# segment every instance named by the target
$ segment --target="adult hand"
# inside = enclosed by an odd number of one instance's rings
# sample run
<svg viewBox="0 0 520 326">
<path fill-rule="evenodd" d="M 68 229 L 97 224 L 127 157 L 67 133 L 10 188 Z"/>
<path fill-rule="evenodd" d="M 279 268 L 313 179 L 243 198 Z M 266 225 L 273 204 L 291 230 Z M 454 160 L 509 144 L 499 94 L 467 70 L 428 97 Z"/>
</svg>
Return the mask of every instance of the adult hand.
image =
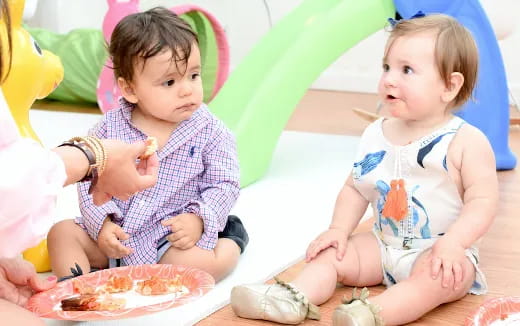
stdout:
<svg viewBox="0 0 520 326">
<path fill-rule="evenodd" d="M 46 280 L 40 279 L 35 270 L 34 266 L 30 263 L 20 258 L 0 258 L 0 297 L 6 300 L 24 307 L 28 300 L 34 293 L 48 290 L 56 285 L 57 279 L 55 276 L 49 276 Z"/>
<path fill-rule="evenodd" d="M 322 233 L 313 241 L 309 245 L 306 254 L 306 262 L 309 262 L 313 259 L 322 251 L 330 247 L 336 248 L 337 252 L 336 256 L 338 260 L 342 260 L 344 256 L 346 250 L 348 235 L 346 231 L 342 229 L 336 228 L 330 228 Z"/>
<path fill-rule="evenodd" d="M 171 244 L 173 247 L 184 250 L 192 248 L 201 237 L 204 228 L 202 219 L 194 213 L 183 213 L 169 219 L 161 221 L 162 226 L 169 226 L 172 233 L 166 237 Z"/>
<path fill-rule="evenodd" d="M 157 154 L 153 154 L 147 159 L 142 160 L 136 165 L 137 158 L 145 152 L 146 148 L 145 142 L 141 141 L 129 144 L 117 140 L 105 139 L 101 139 L 108 153 L 108 158 L 104 172 L 98 179 L 92 193 L 94 204 L 101 205 L 107 202 L 113 197 L 123 200 L 127 200 L 135 193 L 155 185 L 158 176 L 159 164 Z"/>
<path fill-rule="evenodd" d="M 118 225 L 109 220 L 106 220 L 103 225 L 99 233 L 97 242 L 100 250 L 109 258 L 115 258 L 113 259 L 121 258 L 127 256 L 132 253 L 132 249 L 127 247 L 122 244 L 120 240 L 127 240 L 129 237 L 129 235 L 123 231 L 123 229 Z"/>
<path fill-rule="evenodd" d="M 467 259 L 465 255 L 465 248 L 455 239 L 447 235 L 443 235 L 440 239 L 436 241 L 431 251 L 432 259 L 431 274 L 433 279 L 437 279 L 442 269 L 442 287 L 446 288 L 453 286 L 454 290 L 458 290 L 462 284 L 463 278 L 464 280 L 463 267 L 464 261 Z"/>
</svg>

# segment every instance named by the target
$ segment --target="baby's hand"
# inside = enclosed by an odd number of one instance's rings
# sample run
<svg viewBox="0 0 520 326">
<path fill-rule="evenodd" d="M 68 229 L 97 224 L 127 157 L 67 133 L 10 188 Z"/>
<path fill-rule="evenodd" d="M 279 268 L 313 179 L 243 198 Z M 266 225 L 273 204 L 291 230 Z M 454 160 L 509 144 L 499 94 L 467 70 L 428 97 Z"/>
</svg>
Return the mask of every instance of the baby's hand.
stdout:
<svg viewBox="0 0 520 326">
<path fill-rule="evenodd" d="M 313 241 L 309 244 L 306 254 L 306 262 L 309 262 L 313 259 L 322 251 L 330 247 L 336 248 L 337 252 L 337 259 L 342 260 L 346 250 L 348 235 L 346 231 L 338 228 L 330 228 L 322 233 Z"/>
<path fill-rule="evenodd" d="M 465 248 L 455 239 L 447 235 L 443 235 L 439 240 L 437 240 L 432 248 L 432 265 L 431 274 L 433 279 L 437 279 L 442 268 L 442 287 L 446 288 L 453 285 L 454 290 L 458 290 L 462 284 L 464 278 L 463 271 L 463 264 L 466 259 L 465 252 Z"/>
<path fill-rule="evenodd" d="M 120 226 L 107 219 L 104 223 L 99 233 L 97 242 L 100 249 L 108 258 L 121 258 L 127 256 L 132 253 L 132 249 L 125 246 L 119 240 L 127 240 L 129 236 Z"/>
<path fill-rule="evenodd" d="M 198 216 L 192 213 L 184 213 L 161 222 L 163 226 L 169 226 L 172 233 L 166 237 L 173 247 L 184 250 L 192 248 L 197 242 L 201 238 L 204 227 L 202 219 Z"/>
</svg>

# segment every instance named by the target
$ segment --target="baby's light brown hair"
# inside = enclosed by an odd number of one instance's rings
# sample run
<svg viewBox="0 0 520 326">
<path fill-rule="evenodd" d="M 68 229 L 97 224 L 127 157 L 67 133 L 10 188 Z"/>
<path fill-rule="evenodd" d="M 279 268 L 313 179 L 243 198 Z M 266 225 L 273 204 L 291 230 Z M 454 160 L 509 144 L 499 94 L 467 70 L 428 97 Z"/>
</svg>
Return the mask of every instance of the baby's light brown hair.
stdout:
<svg viewBox="0 0 520 326">
<path fill-rule="evenodd" d="M 477 80 L 478 68 L 478 50 L 475 42 L 470 32 L 455 19 L 449 16 L 442 14 L 432 14 L 423 17 L 397 21 L 397 22 L 390 31 L 390 36 L 387 43 L 384 56 L 386 57 L 389 49 L 396 38 L 424 32 L 430 32 L 435 33 L 436 37 L 435 51 L 434 55 L 437 67 L 441 77 L 448 88 L 452 72 L 460 72 L 464 77 L 464 82 L 458 94 L 449 106 L 451 108 L 458 108 L 471 98 Z"/>
</svg>

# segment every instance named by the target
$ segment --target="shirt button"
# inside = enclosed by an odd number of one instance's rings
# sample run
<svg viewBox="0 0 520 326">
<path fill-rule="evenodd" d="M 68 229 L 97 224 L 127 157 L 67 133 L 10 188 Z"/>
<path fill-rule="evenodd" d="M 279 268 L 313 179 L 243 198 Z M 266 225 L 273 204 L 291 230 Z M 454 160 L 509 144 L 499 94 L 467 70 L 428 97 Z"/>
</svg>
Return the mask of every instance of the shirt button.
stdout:
<svg viewBox="0 0 520 326">
<path fill-rule="evenodd" d="M 146 205 L 146 201 L 144 200 L 140 200 L 139 205 L 140 209 L 141 208 Z"/>
</svg>

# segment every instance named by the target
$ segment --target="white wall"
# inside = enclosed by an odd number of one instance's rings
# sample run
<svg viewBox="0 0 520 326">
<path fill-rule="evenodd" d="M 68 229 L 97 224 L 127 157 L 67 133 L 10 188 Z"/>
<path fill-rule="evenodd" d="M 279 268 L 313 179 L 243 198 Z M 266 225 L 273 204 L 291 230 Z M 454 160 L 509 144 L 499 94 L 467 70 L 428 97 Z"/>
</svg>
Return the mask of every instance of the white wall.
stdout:
<svg viewBox="0 0 520 326">
<path fill-rule="evenodd" d="M 202 7 L 213 13 L 221 23 L 226 31 L 230 47 L 232 68 L 238 64 L 258 40 L 269 30 L 271 23 L 276 23 L 304 0 L 195 0 L 191 1 L 181 0 L 142 0 L 140 9 L 147 9 L 156 5 L 171 6 L 182 4 L 189 2 Z M 324 89 L 366 92 L 375 92 L 380 72 L 380 62 L 386 35 L 381 31 L 364 40 L 343 55 L 316 80 L 312 87 Z M 56 32 L 65 33 L 75 28 L 87 27 L 94 28 L 101 28 L 103 17 L 107 9 L 106 0 L 38 0 L 37 10 L 33 18 L 27 21 L 30 26 L 47 28 Z M 520 28 L 516 28 L 513 33 L 503 40 L 499 41 L 510 87 L 518 100 L 520 100 L 520 44 Z M 489 12 L 493 22 L 512 23 L 520 14 L 520 0 L 481 0 L 483 5 Z"/>
</svg>

